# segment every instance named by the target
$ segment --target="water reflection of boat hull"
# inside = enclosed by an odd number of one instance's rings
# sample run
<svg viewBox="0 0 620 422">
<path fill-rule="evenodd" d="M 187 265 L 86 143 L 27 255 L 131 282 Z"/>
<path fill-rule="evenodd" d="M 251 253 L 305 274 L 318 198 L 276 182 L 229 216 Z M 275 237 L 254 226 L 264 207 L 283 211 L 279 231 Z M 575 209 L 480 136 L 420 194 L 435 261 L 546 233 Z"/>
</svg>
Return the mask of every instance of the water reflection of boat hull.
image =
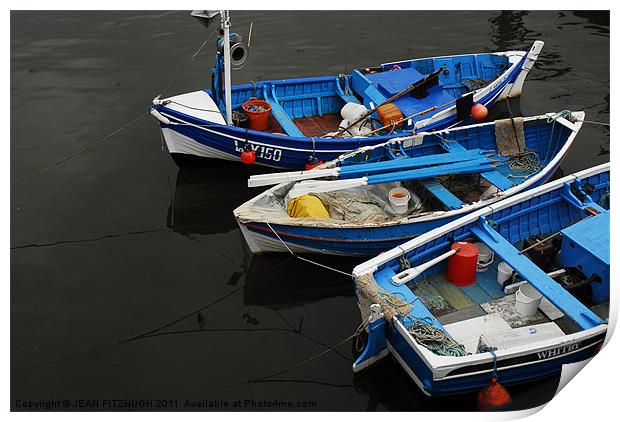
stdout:
<svg viewBox="0 0 620 422">
<path fill-rule="evenodd" d="M 233 169 L 230 163 L 212 162 L 209 167 L 185 166 L 179 168 L 172 202 L 168 212 L 168 227 L 182 233 L 207 234 L 224 233 L 238 228 L 232 213 L 235 206 L 249 199 L 252 195 L 245 186 L 250 173 L 249 169 L 236 167 Z"/>
</svg>

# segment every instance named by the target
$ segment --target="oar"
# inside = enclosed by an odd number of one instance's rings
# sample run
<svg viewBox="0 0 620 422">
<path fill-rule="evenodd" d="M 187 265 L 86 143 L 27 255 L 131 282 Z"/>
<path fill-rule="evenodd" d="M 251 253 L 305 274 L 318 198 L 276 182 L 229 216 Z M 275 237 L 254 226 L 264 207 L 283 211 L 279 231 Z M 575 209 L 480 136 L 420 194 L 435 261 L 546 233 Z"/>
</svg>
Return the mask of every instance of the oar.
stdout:
<svg viewBox="0 0 620 422">
<path fill-rule="evenodd" d="M 391 278 L 391 282 L 395 285 L 401 285 L 406 283 L 418 276 L 423 272 L 428 269 L 440 262 L 441 262 L 458 252 L 461 247 L 457 247 L 429 261 L 418 266 L 407 269 L 397 274 Z"/>
<path fill-rule="evenodd" d="M 279 173 L 275 173 L 250 176 L 248 183 L 248 187 L 253 187 L 313 179 L 318 179 L 326 177 L 330 177 L 349 178 L 376 173 L 415 168 L 430 165 L 446 164 L 471 160 L 480 156 L 481 149 L 474 149 L 457 152 L 444 153 L 411 158 L 403 158 L 387 161 L 375 162 L 356 164 L 328 169 L 316 169 L 305 171 L 298 171 Z"/>
<path fill-rule="evenodd" d="M 352 127 L 361 122 L 373 114 L 378 108 L 391 102 L 414 90 L 438 75 L 445 69 L 445 64 L 436 71 L 428 75 L 421 80 L 409 86 L 383 102 L 377 106 L 365 113 L 359 117 L 353 122 L 349 124 L 346 128 L 341 128 L 334 137 L 337 137 L 341 135 Z"/>
<path fill-rule="evenodd" d="M 399 158 L 388 161 L 384 161 L 350 165 L 341 167 L 339 174 L 340 178 L 347 178 L 378 173 L 382 173 L 399 170 L 410 169 L 431 165 L 448 164 L 472 160 L 481 157 L 481 149 L 473 149 L 460 152 L 452 152 L 409 158 Z"/>
<path fill-rule="evenodd" d="M 478 173 L 494 169 L 496 165 L 486 158 L 482 159 L 472 160 L 465 162 L 427 167 L 418 169 L 387 173 L 362 177 L 353 179 L 338 180 L 332 181 L 316 180 L 304 181 L 296 184 L 289 192 L 289 197 L 294 198 L 312 192 L 316 193 L 334 191 L 356 187 L 400 181 L 424 179 L 428 178 L 457 173 L 463 174 L 468 173 Z"/>
</svg>

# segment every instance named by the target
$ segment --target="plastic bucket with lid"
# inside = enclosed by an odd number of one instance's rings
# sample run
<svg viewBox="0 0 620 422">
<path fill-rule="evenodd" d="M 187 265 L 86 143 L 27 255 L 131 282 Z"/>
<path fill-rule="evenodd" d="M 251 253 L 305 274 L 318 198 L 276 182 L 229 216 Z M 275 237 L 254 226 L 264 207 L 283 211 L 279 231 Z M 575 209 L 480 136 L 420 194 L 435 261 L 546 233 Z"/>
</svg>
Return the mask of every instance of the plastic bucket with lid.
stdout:
<svg viewBox="0 0 620 422">
<path fill-rule="evenodd" d="M 256 99 L 252 99 L 242 103 L 242 108 L 249 118 L 249 129 L 260 131 L 264 131 L 268 129 L 269 118 L 269 114 L 271 110 L 271 107 L 269 103 L 265 101 Z"/>
<path fill-rule="evenodd" d="M 511 278 L 513 274 L 513 270 L 507 263 L 502 261 L 503 262 L 500 262 L 497 268 L 497 283 L 503 286 L 505 282 Z"/>
<path fill-rule="evenodd" d="M 407 189 L 400 187 L 390 189 L 389 194 L 389 199 L 391 206 L 393 210 L 396 214 L 405 214 L 408 210 L 408 204 L 411 197 L 410 193 Z"/>
<path fill-rule="evenodd" d="M 492 263 L 494 258 L 494 252 L 483 243 L 479 242 L 473 243 L 478 249 L 477 272 L 484 272 L 488 270 Z"/>
<path fill-rule="evenodd" d="M 517 291 L 516 296 L 515 308 L 520 314 L 526 316 L 530 316 L 535 314 L 539 306 L 542 299 L 542 295 L 533 287 L 528 283 L 523 283 Z"/>
</svg>

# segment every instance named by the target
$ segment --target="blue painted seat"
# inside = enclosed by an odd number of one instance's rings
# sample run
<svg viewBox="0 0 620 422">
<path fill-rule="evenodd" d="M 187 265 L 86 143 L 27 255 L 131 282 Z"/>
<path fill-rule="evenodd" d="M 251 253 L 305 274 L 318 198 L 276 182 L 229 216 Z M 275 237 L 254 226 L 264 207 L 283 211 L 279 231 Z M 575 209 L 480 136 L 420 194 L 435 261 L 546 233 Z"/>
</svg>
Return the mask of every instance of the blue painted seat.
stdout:
<svg viewBox="0 0 620 422">
<path fill-rule="evenodd" d="M 282 128 L 289 136 L 300 137 L 305 137 L 301 131 L 294 123 L 289 115 L 285 111 L 279 103 L 275 94 L 275 87 L 272 86 L 270 91 L 267 85 L 263 85 L 263 94 L 265 101 L 269 103 L 272 109 L 271 112 Z"/>
<path fill-rule="evenodd" d="M 440 183 L 437 181 L 432 179 L 422 181 L 421 184 L 434 196 L 439 200 L 448 208 L 452 210 L 459 209 L 462 207 L 463 203 L 460 199 L 453 194 Z"/>
<path fill-rule="evenodd" d="M 427 90 L 428 97 L 418 99 L 408 94 L 407 94 L 393 102 L 400 110 L 404 116 L 410 116 L 433 107 L 443 105 L 451 102 L 456 99 L 445 91 L 442 86 L 436 86 Z M 427 115 L 420 115 L 420 119 L 430 117 Z"/>
<path fill-rule="evenodd" d="M 514 183 L 508 178 L 501 173 L 497 171 L 489 171 L 481 173 L 482 177 L 495 186 L 500 190 L 504 191 L 514 186 Z"/>
<path fill-rule="evenodd" d="M 413 68 L 405 68 L 405 69 L 385 71 L 366 75 L 366 78 L 384 95 L 389 98 L 402 91 L 411 85 L 423 79 L 425 76 Z"/>
</svg>

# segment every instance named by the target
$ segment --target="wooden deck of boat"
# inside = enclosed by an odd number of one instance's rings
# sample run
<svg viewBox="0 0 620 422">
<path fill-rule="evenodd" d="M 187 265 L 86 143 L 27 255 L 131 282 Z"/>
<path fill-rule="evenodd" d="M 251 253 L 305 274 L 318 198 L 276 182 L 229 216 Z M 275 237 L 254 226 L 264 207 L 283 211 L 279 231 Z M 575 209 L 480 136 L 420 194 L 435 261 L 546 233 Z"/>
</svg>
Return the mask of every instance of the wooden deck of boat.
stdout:
<svg viewBox="0 0 620 422">
<path fill-rule="evenodd" d="M 322 116 L 305 117 L 293 119 L 294 124 L 298 127 L 305 136 L 310 137 L 319 137 L 330 132 L 336 131 L 342 119 L 339 114 L 326 114 Z M 281 126 L 272 114 L 269 116 L 269 133 L 279 133 L 284 134 Z"/>
<path fill-rule="evenodd" d="M 303 134 L 309 137 L 318 137 L 330 132 L 336 131 L 342 119 L 340 115 L 336 114 L 326 114 L 322 116 L 307 117 L 294 119 L 293 121 Z"/>
</svg>

